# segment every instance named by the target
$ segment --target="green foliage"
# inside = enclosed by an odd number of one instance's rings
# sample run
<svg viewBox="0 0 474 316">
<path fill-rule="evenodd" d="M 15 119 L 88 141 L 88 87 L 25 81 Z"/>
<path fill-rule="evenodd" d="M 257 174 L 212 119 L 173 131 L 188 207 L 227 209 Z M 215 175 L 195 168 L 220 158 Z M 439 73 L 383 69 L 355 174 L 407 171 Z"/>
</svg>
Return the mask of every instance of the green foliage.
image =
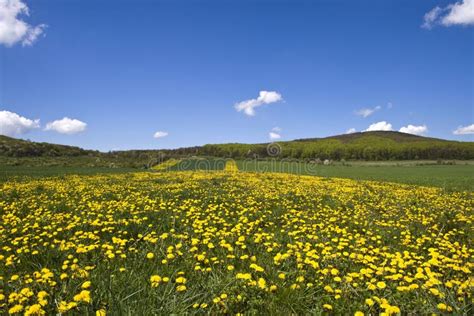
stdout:
<svg viewBox="0 0 474 316">
<path fill-rule="evenodd" d="M 364 132 L 318 139 L 309 139 L 284 142 L 277 142 L 282 151 L 277 158 L 289 158 L 309 160 L 313 159 L 354 160 L 362 160 L 381 161 L 390 160 L 447 159 L 474 159 L 474 142 L 463 142 L 449 141 L 418 136 L 396 132 Z M 219 144 L 217 145 L 206 145 L 201 148 L 199 153 L 203 155 L 234 158 L 269 157 L 267 150 L 268 144 Z"/>
<path fill-rule="evenodd" d="M 104 152 L 86 150 L 76 147 L 32 142 L 0 136 L 0 157 L 6 157 L 15 158 L 5 163 L 22 165 L 27 164 L 28 160 L 21 160 L 30 157 L 39 157 L 46 159 L 40 162 L 47 165 L 55 164 L 60 165 L 73 165 L 77 163 L 82 163 L 88 166 L 105 166 L 147 168 L 172 158 L 179 159 L 197 157 L 214 157 L 239 159 L 246 158 L 264 158 L 269 157 L 281 159 L 294 159 L 302 161 L 319 160 L 344 160 L 348 161 L 361 160 L 379 161 L 400 160 L 421 160 L 454 159 L 463 160 L 474 159 L 474 143 L 452 141 L 423 137 L 396 132 L 367 132 L 316 139 L 305 139 L 278 143 L 279 153 L 275 156 L 270 155 L 267 149 L 269 144 L 241 144 L 237 143 L 208 145 L 168 150 L 136 150 Z"/>
<path fill-rule="evenodd" d="M 46 157 L 71 156 L 76 156 L 99 155 L 99 151 L 85 150 L 77 147 L 45 143 L 33 142 L 25 140 L 17 139 L 12 138 L 0 135 L 0 156 L 17 157 L 39 157 L 37 156 Z"/>
</svg>

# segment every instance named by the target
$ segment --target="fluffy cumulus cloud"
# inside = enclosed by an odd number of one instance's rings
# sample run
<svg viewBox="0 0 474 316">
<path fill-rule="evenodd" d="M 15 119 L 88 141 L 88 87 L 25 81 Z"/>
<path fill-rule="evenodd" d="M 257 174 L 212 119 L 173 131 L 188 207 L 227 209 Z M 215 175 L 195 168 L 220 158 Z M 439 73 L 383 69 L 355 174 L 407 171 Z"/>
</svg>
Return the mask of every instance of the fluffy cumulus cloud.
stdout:
<svg viewBox="0 0 474 316">
<path fill-rule="evenodd" d="M 374 123 L 369 126 L 365 131 L 392 131 L 392 125 L 389 123 L 385 121 L 379 121 L 381 122 Z"/>
<path fill-rule="evenodd" d="M 352 128 L 348 129 L 345 133 L 346 134 L 350 134 L 355 133 L 358 131 L 354 128 Z"/>
<path fill-rule="evenodd" d="M 381 106 L 377 106 L 373 108 L 365 108 L 355 111 L 355 114 L 361 116 L 365 118 L 371 115 L 377 111 L 379 111 L 381 108 Z"/>
<path fill-rule="evenodd" d="M 474 134 L 474 124 L 470 124 L 472 125 L 464 126 L 459 126 L 455 131 L 454 129 L 453 134 L 457 135 L 461 135 Z"/>
<path fill-rule="evenodd" d="M 269 104 L 277 102 L 282 100 L 282 95 L 275 91 L 260 91 L 258 98 L 246 100 L 235 104 L 235 109 L 239 112 L 243 111 L 246 115 L 251 116 L 255 116 L 255 108 L 256 108 L 265 104 Z"/>
<path fill-rule="evenodd" d="M 86 130 L 87 125 L 86 123 L 76 119 L 71 119 L 67 117 L 65 117 L 62 119 L 47 123 L 45 130 L 48 131 L 55 131 L 62 134 L 76 134 L 82 132 Z"/>
<path fill-rule="evenodd" d="M 450 25 L 474 25 L 474 0 L 463 0 L 442 8 L 438 6 L 434 8 L 428 12 L 424 15 L 424 21 L 422 25 L 423 28 L 430 29 L 436 25 L 452 26 Z"/>
<path fill-rule="evenodd" d="M 46 25 L 42 24 L 35 26 L 30 25 L 21 18 L 29 17 L 29 9 L 27 5 L 20 0 L 0 0 L 0 43 L 8 47 L 20 42 L 21 42 L 23 46 L 28 46 L 33 44 L 42 33 L 43 35 Z"/>
<path fill-rule="evenodd" d="M 18 136 L 26 133 L 32 130 L 40 127 L 40 119 L 33 120 L 23 117 L 15 113 L 9 111 L 0 111 L 0 135 L 13 136 Z"/>
<path fill-rule="evenodd" d="M 399 131 L 405 133 L 419 135 L 421 135 L 427 132 L 427 130 L 428 130 L 426 125 L 423 125 L 417 126 L 409 124 L 409 125 L 402 127 L 401 127 Z"/>
<path fill-rule="evenodd" d="M 168 132 L 160 131 L 158 131 L 154 133 L 153 137 L 157 139 L 162 138 L 168 136 Z"/>
</svg>

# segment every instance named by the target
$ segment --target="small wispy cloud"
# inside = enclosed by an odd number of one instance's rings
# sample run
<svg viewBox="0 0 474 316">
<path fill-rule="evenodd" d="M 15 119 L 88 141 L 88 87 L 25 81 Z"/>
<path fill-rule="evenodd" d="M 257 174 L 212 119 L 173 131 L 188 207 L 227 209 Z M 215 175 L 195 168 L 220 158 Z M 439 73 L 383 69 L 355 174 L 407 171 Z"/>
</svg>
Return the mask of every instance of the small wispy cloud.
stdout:
<svg viewBox="0 0 474 316">
<path fill-rule="evenodd" d="M 421 135 L 427 132 L 428 130 L 427 126 L 425 125 L 416 126 L 410 124 L 406 126 L 400 128 L 399 131 L 405 133 L 417 135 Z"/>
<path fill-rule="evenodd" d="M 255 116 L 255 108 L 256 108 L 265 104 L 269 104 L 277 102 L 282 100 L 282 95 L 275 91 L 263 91 L 265 90 L 259 92 L 259 98 L 246 100 L 235 104 L 234 107 L 239 112 L 243 111 L 246 115 L 251 116 Z"/>
<path fill-rule="evenodd" d="M 280 139 L 281 137 L 281 135 L 277 133 L 273 132 L 270 132 L 269 134 L 269 138 L 272 140 Z"/>
<path fill-rule="evenodd" d="M 270 140 L 274 140 L 282 138 L 281 137 L 281 133 L 282 129 L 278 127 L 274 127 L 269 133 L 269 136 Z"/>
<path fill-rule="evenodd" d="M 4 110 L 0 112 L 0 135 L 3 135 L 12 137 L 22 135 L 40 127 L 40 120 L 38 119 L 33 120 L 19 115 L 16 113 Z"/>
<path fill-rule="evenodd" d="M 345 133 L 346 134 L 350 134 L 355 133 L 358 131 L 354 128 L 352 128 L 348 129 Z"/>
<path fill-rule="evenodd" d="M 57 120 L 47 123 L 45 130 L 46 131 L 53 131 L 57 132 L 61 134 L 69 134 L 67 135 L 76 134 L 82 132 L 86 130 L 87 124 L 77 119 L 73 119 L 66 117 L 62 118 L 64 119 Z"/>
<path fill-rule="evenodd" d="M 443 11 L 444 10 L 437 6 L 428 12 L 424 15 L 424 21 L 422 25 L 422 28 L 429 29 L 431 29 L 436 22 L 440 15 Z"/>
<path fill-rule="evenodd" d="M 451 4 L 443 8 L 437 6 L 425 14 L 423 21 L 422 28 L 428 29 L 432 29 L 436 25 L 450 26 L 455 25 L 474 25 L 474 0 L 464 0 Z"/>
<path fill-rule="evenodd" d="M 356 115 L 361 116 L 365 118 L 368 117 L 381 109 L 381 106 L 377 106 L 373 108 L 363 108 L 356 111 L 355 112 Z"/>
<path fill-rule="evenodd" d="M 162 131 L 158 131 L 154 133 L 153 137 L 157 139 L 165 137 L 169 135 L 169 133 L 167 132 Z"/>
<path fill-rule="evenodd" d="M 0 43 L 8 47 L 12 46 L 19 42 L 21 42 L 23 46 L 30 46 L 37 40 L 39 36 L 43 34 L 46 27 L 46 25 L 42 24 L 35 26 L 30 25 L 21 18 L 29 16 L 29 9 L 27 5 L 20 0 L 0 0 Z"/>
<path fill-rule="evenodd" d="M 455 130 L 453 132 L 454 135 L 461 135 L 474 134 L 474 124 L 470 124 L 472 125 L 464 126 L 460 126 Z"/>
</svg>

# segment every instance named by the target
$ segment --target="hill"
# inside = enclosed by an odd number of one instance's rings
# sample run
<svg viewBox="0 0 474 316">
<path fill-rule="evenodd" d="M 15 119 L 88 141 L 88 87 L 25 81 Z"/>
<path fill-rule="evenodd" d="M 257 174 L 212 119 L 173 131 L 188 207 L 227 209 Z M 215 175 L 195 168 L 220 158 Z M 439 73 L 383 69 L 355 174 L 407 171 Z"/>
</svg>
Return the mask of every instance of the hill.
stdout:
<svg viewBox="0 0 474 316">
<path fill-rule="evenodd" d="M 249 157 L 263 157 L 276 156 L 280 158 L 311 159 L 317 158 L 321 159 L 372 160 L 387 160 L 440 159 L 474 159 L 474 143 L 453 141 L 425 137 L 393 131 L 377 131 L 373 132 L 364 132 L 320 138 L 300 139 L 292 141 L 279 142 L 271 146 L 267 143 L 261 144 L 230 144 L 208 145 L 203 146 L 199 153 L 203 155 L 238 158 Z"/>
<path fill-rule="evenodd" d="M 208 145 L 167 150 L 132 150 L 103 153 L 98 151 L 86 150 L 77 147 L 44 143 L 40 143 L 0 136 L 0 157 L 87 157 L 107 164 L 112 163 L 118 166 L 135 167 L 153 164 L 153 159 L 159 159 L 180 158 L 194 156 L 208 156 L 239 159 L 250 158 L 268 158 L 308 160 L 318 159 L 349 160 L 365 160 L 380 161 L 384 160 L 453 159 L 465 160 L 474 159 L 474 142 L 460 142 L 419 136 L 397 132 L 385 131 L 377 131 L 373 132 L 364 132 L 319 138 L 300 139 L 275 143 L 247 144 L 236 143 L 222 144 L 208 144 Z"/>
<path fill-rule="evenodd" d="M 41 142 L 34 142 L 26 140 L 18 139 L 0 135 L 0 156 L 17 157 L 47 157 L 70 156 L 99 155 L 98 151 L 87 150 L 77 147 L 64 145 L 60 145 Z"/>
<path fill-rule="evenodd" d="M 143 167 L 148 162 L 145 156 L 141 161 L 135 157 L 130 158 L 126 155 L 121 155 L 113 153 L 108 153 L 92 150 L 86 150 L 79 147 L 55 144 L 18 139 L 0 135 L 0 166 L 47 167 L 73 167 L 77 168 L 90 167 L 96 168 L 100 167 L 105 168 L 134 168 Z M 0 168 L 1 172 L 7 168 Z"/>
<path fill-rule="evenodd" d="M 422 136 L 394 131 L 372 131 L 368 132 L 358 132 L 347 134 L 338 135 L 321 138 L 315 138 L 297 139 L 293 141 L 303 142 L 323 140 L 324 139 L 334 139 L 339 140 L 344 143 L 350 143 L 356 141 L 369 137 L 380 137 L 398 142 L 403 142 L 424 141 L 428 140 L 441 141 L 449 142 L 449 141 L 441 139 Z"/>
</svg>

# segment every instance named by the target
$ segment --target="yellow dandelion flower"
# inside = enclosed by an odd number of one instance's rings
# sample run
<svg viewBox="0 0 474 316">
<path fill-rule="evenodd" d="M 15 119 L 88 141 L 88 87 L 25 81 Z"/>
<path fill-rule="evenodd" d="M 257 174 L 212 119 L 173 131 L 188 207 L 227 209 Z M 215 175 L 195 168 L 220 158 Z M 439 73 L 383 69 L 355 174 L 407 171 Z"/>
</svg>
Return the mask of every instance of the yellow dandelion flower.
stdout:
<svg viewBox="0 0 474 316">
<path fill-rule="evenodd" d="M 328 304 L 324 304 L 323 307 L 324 309 L 329 310 L 333 310 L 333 309 L 332 305 Z"/>
</svg>

